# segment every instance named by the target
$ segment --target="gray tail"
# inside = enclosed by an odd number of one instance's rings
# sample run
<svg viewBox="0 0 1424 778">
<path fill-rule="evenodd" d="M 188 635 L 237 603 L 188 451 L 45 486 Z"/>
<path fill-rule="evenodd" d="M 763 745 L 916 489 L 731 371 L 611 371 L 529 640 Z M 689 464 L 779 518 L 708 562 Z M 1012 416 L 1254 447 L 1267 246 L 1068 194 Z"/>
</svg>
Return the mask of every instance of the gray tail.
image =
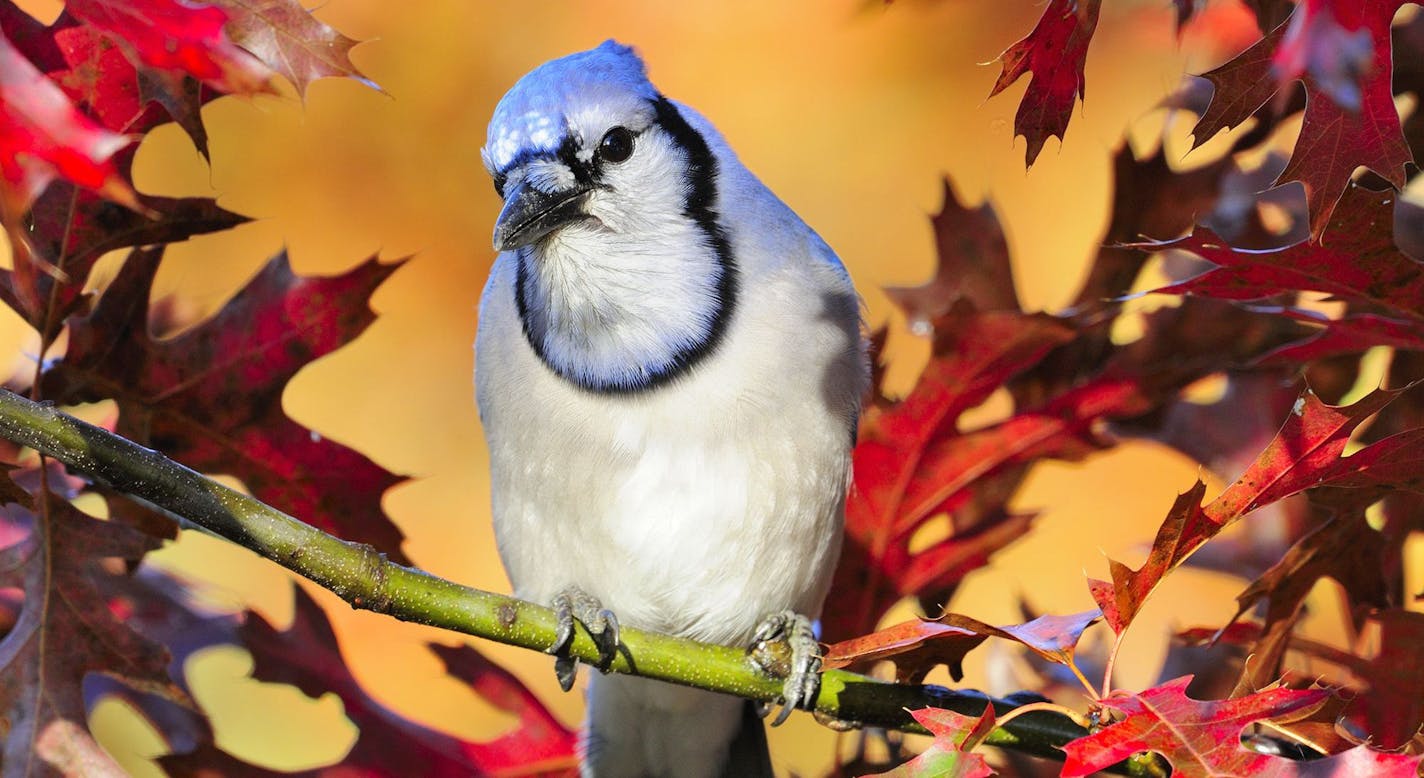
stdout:
<svg viewBox="0 0 1424 778">
<path fill-rule="evenodd" d="M 771 766 L 764 722 L 757 713 L 757 704 L 747 700 L 743 706 L 741 724 L 740 728 L 729 746 L 728 760 L 722 772 L 722 778 L 773 778 L 773 771 Z"/>
</svg>

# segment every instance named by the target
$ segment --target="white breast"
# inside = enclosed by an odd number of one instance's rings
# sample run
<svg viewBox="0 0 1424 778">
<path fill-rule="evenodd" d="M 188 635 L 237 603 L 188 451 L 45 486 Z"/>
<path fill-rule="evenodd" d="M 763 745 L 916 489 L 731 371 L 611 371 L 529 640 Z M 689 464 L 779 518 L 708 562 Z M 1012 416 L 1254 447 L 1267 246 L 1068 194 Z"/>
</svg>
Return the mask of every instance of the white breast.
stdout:
<svg viewBox="0 0 1424 778">
<path fill-rule="evenodd" d="M 514 257 L 500 257 L 482 299 L 476 370 L 479 404 L 491 455 L 495 527 L 500 551 L 518 596 L 543 603 L 571 583 L 600 598 L 626 624 L 717 642 L 741 643 L 765 614 L 786 608 L 818 612 L 839 548 L 850 439 L 864 372 L 855 296 L 839 268 L 809 255 L 802 243 L 799 261 L 758 268 L 755 280 L 743 282 L 735 320 L 720 348 L 681 380 L 647 393 L 622 395 L 595 394 L 573 386 L 542 365 L 523 337 L 513 299 Z"/>
</svg>

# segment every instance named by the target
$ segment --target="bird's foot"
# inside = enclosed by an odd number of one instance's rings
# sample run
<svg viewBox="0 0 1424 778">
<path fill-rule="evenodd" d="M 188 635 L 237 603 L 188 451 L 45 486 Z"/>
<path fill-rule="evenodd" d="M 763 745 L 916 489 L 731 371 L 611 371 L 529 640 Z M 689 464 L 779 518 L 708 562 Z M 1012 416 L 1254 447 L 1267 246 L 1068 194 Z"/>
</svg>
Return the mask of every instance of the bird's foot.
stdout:
<svg viewBox="0 0 1424 778">
<path fill-rule="evenodd" d="M 781 710 L 772 722 L 773 727 L 781 725 L 795 708 L 812 710 L 819 692 L 821 664 L 820 647 L 808 618 L 793 611 L 787 610 L 769 616 L 761 622 L 753 636 L 749 652 L 754 660 L 763 670 L 784 678 Z M 760 712 L 764 716 L 770 711 L 770 706 L 763 706 Z"/>
<path fill-rule="evenodd" d="M 611 611 L 603 607 L 600 601 L 577 587 L 569 586 L 555 595 L 552 604 L 557 620 L 557 629 L 554 643 L 545 651 L 555 656 L 555 674 L 563 691 L 570 691 L 576 675 L 577 660 L 570 653 L 575 631 L 575 621 L 582 623 L 599 649 L 599 660 L 596 666 L 601 672 L 607 672 L 616 656 L 620 641 L 618 620 Z"/>
</svg>

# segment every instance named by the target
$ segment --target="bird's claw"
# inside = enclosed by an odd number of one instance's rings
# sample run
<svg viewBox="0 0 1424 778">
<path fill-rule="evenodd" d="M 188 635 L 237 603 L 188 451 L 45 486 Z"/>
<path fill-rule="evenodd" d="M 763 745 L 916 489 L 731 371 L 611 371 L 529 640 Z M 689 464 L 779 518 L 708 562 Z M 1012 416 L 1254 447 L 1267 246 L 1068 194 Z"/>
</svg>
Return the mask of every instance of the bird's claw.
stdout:
<svg viewBox="0 0 1424 778">
<path fill-rule="evenodd" d="M 773 614 L 761 622 L 754 633 L 749 651 L 754 661 L 767 671 L 784 678 L 780 711 L 771 726 L 779 726 L 789 717 L 792 710 L 799 708 L 809 710 L 813 708 L 819 691 L 821 666 L 820 647 L 809 619 L 789 610 Z M 770 704 L 759 707 L 759 712 L 764 718 L 770 711 Z"/>
<path fill-rule="evenodd" d="M 575 587 L 569 587 L 557 593 L 552 604 L 556 616 L 557 624 L 554 643 L 545 651 L 555 656 L 555 674 L 563 691 L 571 690 L 576 674 L 577 661 L 570 652 L 574 637 L 576 621 L 583 624 L 599 649 L 599 659 L 596 667 L 602 672 L 607 672 L 616 656 L 621 640 L 618 620 L 611 611 L 603 607 L 598 599 Z"/>
</svg>

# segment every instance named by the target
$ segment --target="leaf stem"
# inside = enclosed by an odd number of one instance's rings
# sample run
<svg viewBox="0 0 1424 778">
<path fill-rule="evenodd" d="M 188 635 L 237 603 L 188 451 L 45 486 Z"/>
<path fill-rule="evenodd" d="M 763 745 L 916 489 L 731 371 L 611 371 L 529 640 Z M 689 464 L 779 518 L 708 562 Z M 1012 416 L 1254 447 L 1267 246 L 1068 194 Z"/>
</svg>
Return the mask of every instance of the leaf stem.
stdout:
<svg viewBox="0 0 1424 778">
<path fill-rule="evenodd" d="M 557 620 L 550 609 L 510 597 L 477 590 L 390 562 L 372 546 L 338 539 L 120 436 L 5 390 L 0 390 L 0 436 L 65 463 L 70 469 L 184 519 L 201 528 L 247 548 L 337 594 L 355 608 L 374 610 L 404 621 L 425 624 L 535 650 L 546 650 L 554 641 Z M 711 645 L 626 627 L 619 632 L 623 643 L 611 670 L 768 702 L 779 701 L 783 681 L 750 662 L 745 649 Z M 1009 713 L 1019 706 L 970 690 L 893 684 L 838 669 L 824 672 L 814 710 L 825 716 L 868 726 L 924 733 L 907 711 L 929 706 L 977 716 L 990 704 Z M 1087 731 L 1064 714 L 1034 709 L 993 730 L 984 743 L 1061 761 L 1060 746 L 1085 735 Z M 599 648 L 587 631 L 578 630 L 569 649 L 573 657 L 592 663 L 599 659 Z M 1133 776 L 1162 775 L 1157 761 L 1133 759 L 1118 765 L 1114 771 Z"/>
</svg>

